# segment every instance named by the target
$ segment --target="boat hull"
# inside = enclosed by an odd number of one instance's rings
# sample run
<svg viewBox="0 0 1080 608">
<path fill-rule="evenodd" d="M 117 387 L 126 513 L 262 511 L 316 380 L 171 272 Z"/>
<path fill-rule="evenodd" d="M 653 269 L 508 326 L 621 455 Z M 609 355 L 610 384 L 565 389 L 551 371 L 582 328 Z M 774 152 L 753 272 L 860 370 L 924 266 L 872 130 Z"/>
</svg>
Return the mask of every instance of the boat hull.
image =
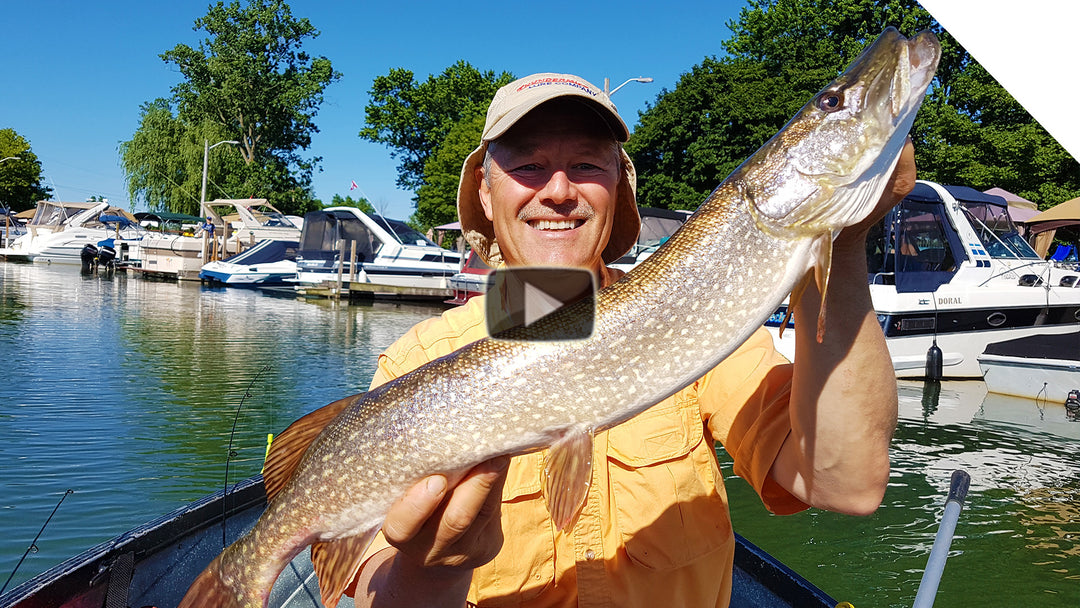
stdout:
<svg viewBox="0 0 1080 608">
<path fill-rule="evenodd" d="M 266 502 L 261 475 L 235 485 L 227 495 L 220 491 L 90 549 L 23 583 L 0 597 L 0 606 L 7 608 L 81 608 L 87 606 L 176 606 L 194 579 L 218 553 L 252 527 L 265 508 Z M 745 539 L 736 535 L 735 567 L 731 605 L 770 608 L 793 606 L 832 608 L 837 603 L 825 593 Z M 272 608 L 321 608 L 317 584 L 309 556 L 306 550 L 286 567 L 273 587 L 268 605 Z M 353 606 L 352 598 L 345 596 L 338 605 L 347 608 Z"/>
</svg>

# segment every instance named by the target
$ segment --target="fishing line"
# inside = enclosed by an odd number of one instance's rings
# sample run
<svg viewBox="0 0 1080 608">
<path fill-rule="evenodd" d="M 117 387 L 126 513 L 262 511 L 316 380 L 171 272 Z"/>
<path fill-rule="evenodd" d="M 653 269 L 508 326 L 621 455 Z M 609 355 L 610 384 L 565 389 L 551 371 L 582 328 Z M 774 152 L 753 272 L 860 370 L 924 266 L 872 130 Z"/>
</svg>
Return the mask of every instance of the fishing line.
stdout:
<svg viewBox="0 0 1080 608">
<path fill-rule="evenodd" d="M 26 550 L 5 583 L 0 589 L 0 596 L 13 578 L 19 568 L 31 551 L 35 552 L 39 549 L 36 544 L 46 527 L 53 517 L 66 497 L 75 491 L 69 488 L 62 496 L 45 522 L 40 530 Z"/>
<path fill-rule="evenodd" d="M 226 531 L 228 484 L 229 466 L 232 458 L 238 454 L 233 447 L 234 438 L 237 424 L 241 410 L 246 399 L 252 397 L 250 390 L 261 374 L 269 370 L 270 366 L 266 365 L 256 373 L 249 384 L 236 410 L 230 436 L 225 468 L 223 493 L 222 502 L 223 513 L 222 522 L 222 533 L 223 547 L 229 546 L 226 540 Z"/>
</svg>

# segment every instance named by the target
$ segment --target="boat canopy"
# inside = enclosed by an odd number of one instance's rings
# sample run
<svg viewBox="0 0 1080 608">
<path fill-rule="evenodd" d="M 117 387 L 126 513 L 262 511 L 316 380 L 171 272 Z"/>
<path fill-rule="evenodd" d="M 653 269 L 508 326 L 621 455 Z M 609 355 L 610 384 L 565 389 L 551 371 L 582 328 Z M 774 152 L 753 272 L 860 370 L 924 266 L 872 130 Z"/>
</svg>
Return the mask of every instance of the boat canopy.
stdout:
<svg viewBox="0 0 1080 608">
<path fill-rule="evenodd" d="M 873 227 L 867 237 L 867 257 L 869 281 L 874 284 L 893 284 L 898 292 L 932 292 L 950 280 L 967 256 L 962 240 L 947 216 L 944 202 L 933 188 L 926 184 L 917 183 L 913 191 L 880 222 Z M 1003 201 L 1000 197 L 991 197 L 970 188 L 958 187 L 981 197 L 994 198 Z"/>
<path fill-rule="evenodd" d="M 304 217 L 304 225 L 301 236 L 297 263 L 307 268 L 332 267 L 343 249 L 346 255 L 350 255 L 355 242 L 357 257 L 361 262 L 372 260 L 381 244 L 369 228 L 356 216 L 348 212 L 333 210 L 331 211 L 315 211 L 307 213 Z"/>
<path fill-rule="evenodd" d="M 249 266 L 286 260 L 295 261 L 299 245 L 298 241 L 267 239 L 258 242 L 247 250 L 222 261 L 226 263 Z"/>
</svg>

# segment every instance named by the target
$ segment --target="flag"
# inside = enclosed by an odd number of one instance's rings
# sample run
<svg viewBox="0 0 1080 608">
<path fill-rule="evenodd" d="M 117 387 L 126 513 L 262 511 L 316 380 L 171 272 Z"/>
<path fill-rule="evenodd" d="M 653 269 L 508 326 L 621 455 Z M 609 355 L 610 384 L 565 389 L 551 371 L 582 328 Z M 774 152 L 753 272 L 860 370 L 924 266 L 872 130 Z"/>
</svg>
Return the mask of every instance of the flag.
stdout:
<svg viewBox="0 0 1080 608">
<path fill-rule="evenodd" d="M 358 186 L 354 180 L 352 180 L 351 183 L 350 187 L 350 191 L 358 188 Z"/>
</svg>

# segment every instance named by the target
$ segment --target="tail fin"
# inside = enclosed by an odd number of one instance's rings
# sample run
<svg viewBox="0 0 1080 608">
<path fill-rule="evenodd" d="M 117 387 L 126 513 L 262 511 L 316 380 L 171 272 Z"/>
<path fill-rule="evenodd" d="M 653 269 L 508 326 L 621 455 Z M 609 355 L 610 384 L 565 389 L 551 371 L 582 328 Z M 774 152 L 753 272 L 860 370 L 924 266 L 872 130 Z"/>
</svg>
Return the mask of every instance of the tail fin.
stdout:
<svg viewBox="0 0 1080 608">
<path fill-rule="evenodd" d="M 365 552 L 381 527 L 377 526 L 360 535 L 326 542 L 314 543 L 311 548 L 311 558 L 319 586 L 322 603 L 329 608 L 335 608 L 341 597 L 352 584 L 361 566 Z"/>
<path fill-rule="evenodd" d="M 222 559 L 220 555 L 211 562 L 211 563 L 194 581 L 179 604 L 177 608 L 204 608 L 212 606 L 218 608 L 264 608 L 265 602 L 249 601 L 245 602 L 237 591 L 229 587 L 222 579 L 219 573 L 219 567 Z"/>
</svg>

